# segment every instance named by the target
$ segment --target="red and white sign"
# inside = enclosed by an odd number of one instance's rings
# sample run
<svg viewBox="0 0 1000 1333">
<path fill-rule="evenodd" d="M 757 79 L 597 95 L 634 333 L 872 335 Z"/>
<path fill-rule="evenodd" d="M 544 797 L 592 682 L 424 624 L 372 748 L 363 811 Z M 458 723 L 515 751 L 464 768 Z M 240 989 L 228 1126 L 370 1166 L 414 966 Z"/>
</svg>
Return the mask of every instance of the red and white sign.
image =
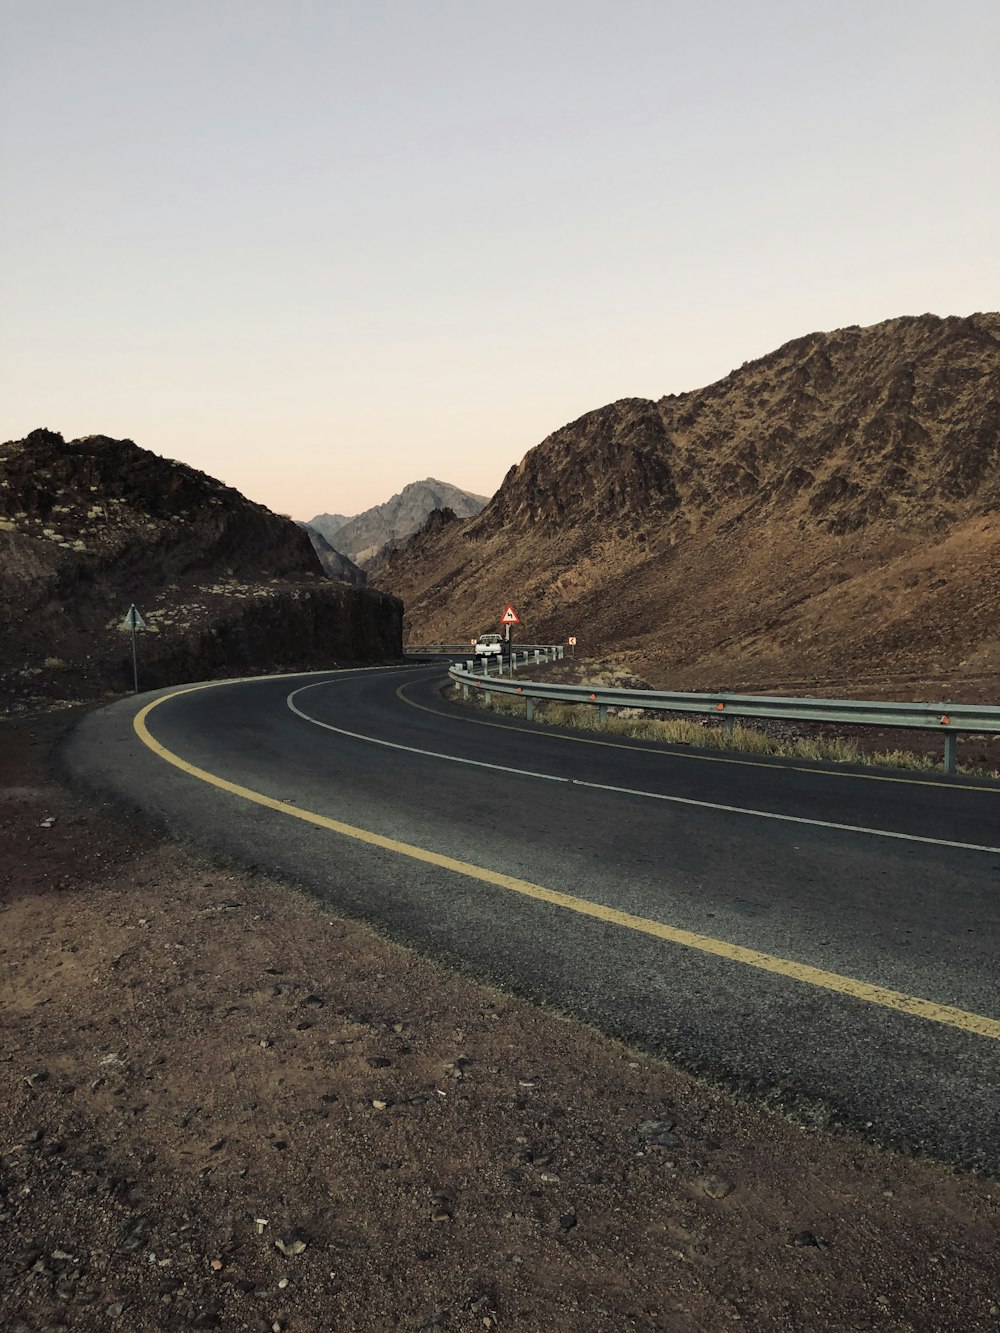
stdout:
<svg viewBox="0 0 1000 1333">
<path fill-rule="evenodd" d="M 574 636 L 570 636 L 568 640 L 569 645 L 575 647 L 578 639 Z"/>
<path fill-rule="evenodd" d="M 520 618 L 517 614 L 512 605 L 508 604 L 505 609 L 500 621 L 501 624 L 516 624 L 520 623 Z"/>
</svg>

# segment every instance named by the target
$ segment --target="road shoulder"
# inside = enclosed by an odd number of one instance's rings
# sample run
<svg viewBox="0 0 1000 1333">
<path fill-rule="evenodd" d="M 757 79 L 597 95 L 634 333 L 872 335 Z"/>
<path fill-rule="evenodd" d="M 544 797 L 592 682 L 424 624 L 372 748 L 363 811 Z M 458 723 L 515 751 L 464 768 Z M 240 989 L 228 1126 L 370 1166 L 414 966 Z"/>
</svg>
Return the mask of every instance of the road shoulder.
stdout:
<svg viewBox="0 0 1000 1333">
<path fill-rule="evenodd" d="M 802 1128 L 548 1012 L 450 972 L 341 918 L 287 885 L 204 859 L 116 808 L 66 792 L 51 775 L 50 752 L 66 721 L 52 715 L 3 725 L 0 752 L 3 1031 L 0 1088 L 7 1113 L 0 1143 L 0 1313 L 4 1327 L 144 1327 L 309 1328 L 689 1329 L 693 1328 L 963 1330 L 1000 1326 L 1000 1264 L 994 1243 L 998 1203 L 995 1183 Z"/>
</svg>

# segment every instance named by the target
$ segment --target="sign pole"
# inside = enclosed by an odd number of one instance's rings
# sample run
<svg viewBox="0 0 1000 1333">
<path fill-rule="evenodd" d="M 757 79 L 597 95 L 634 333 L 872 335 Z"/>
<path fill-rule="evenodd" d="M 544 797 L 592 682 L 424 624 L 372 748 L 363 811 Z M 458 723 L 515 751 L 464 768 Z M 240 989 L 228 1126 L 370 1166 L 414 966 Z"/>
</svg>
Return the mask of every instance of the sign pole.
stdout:
<svg viewBox="0 0 1000 1333">
<path fill-rule="evenodd" d="M 505 626 L 505 639 L 508 661 L 509 674 L 513 676 L 514 665 L 513 660 L 513 651 L 511 629 L 513 624 L 520 623 L 520 619 L 512 605 L 508 604 L 499 622 Z M 503 652 L 501 653 L 501 675 L 502 669 Z"/>
<path fill-rule="evenodd" d="M 133 602 L 130 606 L 122 624 L 122 628 L 130 630 L 133 668 L 133 690 L 136 695 L 139 691 L 137 641 L 137 631 L 147 628 L 145 622 Z"/>
</svg>

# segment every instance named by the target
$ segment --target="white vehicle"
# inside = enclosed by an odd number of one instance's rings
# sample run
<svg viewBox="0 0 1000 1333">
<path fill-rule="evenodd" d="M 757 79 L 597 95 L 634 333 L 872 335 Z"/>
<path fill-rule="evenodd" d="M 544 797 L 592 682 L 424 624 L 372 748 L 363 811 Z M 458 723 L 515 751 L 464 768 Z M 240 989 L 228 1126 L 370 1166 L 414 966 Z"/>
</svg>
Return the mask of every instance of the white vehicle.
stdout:
<svg viewBox="0 0 1000 1333">
<path fill-rule="evenodd" d="M 495 656 L 502 657 L 504 638 L 498 633 L 485 633 L 479 635 L 475 643 L 474 649 L 476 656 Z"/>
</svg>

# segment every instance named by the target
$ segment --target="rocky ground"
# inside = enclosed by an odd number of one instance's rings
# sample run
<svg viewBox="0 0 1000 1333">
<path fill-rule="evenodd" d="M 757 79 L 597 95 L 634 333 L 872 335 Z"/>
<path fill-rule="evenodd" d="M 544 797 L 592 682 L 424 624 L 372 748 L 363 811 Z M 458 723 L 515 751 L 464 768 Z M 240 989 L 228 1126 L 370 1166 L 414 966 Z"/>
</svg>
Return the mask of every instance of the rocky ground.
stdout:
<svg viewBox="0 0 1000 1333">
<path fill-rule="evenodd" d="M 0 722 L 0 1304 L 3 1330 L 286 1330 L 290 1333 L 391 1329 L 608 1330 L 867 1330 L 970 1333 L 1000 1327 L 999 1189 L 996 1183 L 802 1128 L 562 1018 L 449 972 L 343 919 L 290 886 L 207 860 L 116 808 L 67 791 L 54 775 L 52 751 L 73 712 Z"/>
</svg>

